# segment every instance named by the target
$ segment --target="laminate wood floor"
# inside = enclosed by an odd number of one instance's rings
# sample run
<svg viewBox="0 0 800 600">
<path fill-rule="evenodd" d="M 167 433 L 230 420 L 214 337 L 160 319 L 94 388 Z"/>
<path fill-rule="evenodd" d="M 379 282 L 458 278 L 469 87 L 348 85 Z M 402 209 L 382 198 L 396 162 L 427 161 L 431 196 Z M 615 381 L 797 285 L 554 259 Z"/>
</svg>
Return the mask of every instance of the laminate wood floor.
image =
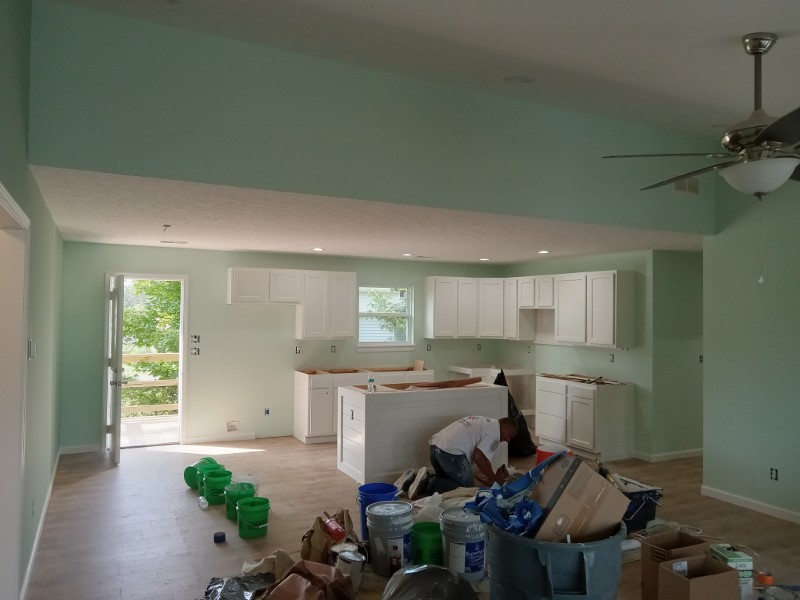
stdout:
<svg viewBox="0 0 800 600">
<path fill-rule="evenodd" d="M 305 445 L 290 437 L 201 446 L 163 446 L 122 450 L 121 464 L 115 468 L 104 454 L 64 455 L 59 462 L 52 494 L 25 598 L 29 600 L 75 599 L 80 600 L 191 600 L 202 597 L 210 578 L 238 575 L 245 560 L 267 556 L 278 549 L 299 552 L 301 537 L 318 514 L 341 507 L 349 508 L 359 532 L 358 484 L 335 468 L 335 444 Z M 665 489 L 658 517 L 701 529 L 703 534 L 749 547 L 755 555 L 756 567 L 770 568 L 779 583 L 800 583 L 800 526 L 699 495 L 703 459 L 695 458 L 652 464 L 632 459 L 609 464 L 615 471 Z M 212 456 L 236 475 L 253 475 L 260 480 L 259 494 L 270 499 L 268 536 L 249 541 L 238 537 L 236 524 L 226 518 L 224 506 L 211 506 L 205 512 L 198 507 L 197 492 L 188 488 L 183 479 L 184 468 L 203 456 Z M 617 597 L 624 600 L 640 598 L 640 562 L 624 563 Z M 366 572 L 358 600 L 379 600 L 387 580 Z M 512 465 L 524 471 L 532 467 L 533 459 L 511 460 Z M 213 533 L 225 530 L 227 543 L 213 544 Z"/>
</svg>

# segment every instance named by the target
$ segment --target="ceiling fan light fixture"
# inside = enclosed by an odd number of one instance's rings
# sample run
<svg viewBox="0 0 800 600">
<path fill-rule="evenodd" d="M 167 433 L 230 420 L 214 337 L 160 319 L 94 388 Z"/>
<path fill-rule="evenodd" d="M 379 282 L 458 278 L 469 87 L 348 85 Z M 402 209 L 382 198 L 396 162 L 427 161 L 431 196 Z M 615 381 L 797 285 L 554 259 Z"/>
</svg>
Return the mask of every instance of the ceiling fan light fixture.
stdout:
<svg viewBox="0 0 800 600">
<path fill-rule="evenodd" d="M 798 164 L 800 164 L 800 159 L 789 157 L 780 157 L 757 160 L 747 160 L 720 170 L 720 174 L 733 188 L 742 193 L 756 195 L 763 195 L 771 192 L 783 185 L 790 178 Z"/>
</svg>

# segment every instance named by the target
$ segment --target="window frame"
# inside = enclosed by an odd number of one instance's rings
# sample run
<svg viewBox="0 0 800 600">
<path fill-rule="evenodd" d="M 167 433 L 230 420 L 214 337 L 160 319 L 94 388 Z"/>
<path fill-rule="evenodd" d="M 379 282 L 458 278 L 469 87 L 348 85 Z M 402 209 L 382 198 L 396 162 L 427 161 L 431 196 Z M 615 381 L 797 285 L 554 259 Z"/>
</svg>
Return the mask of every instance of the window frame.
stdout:
<svg viewBox="0 0 800 600">
<path fill-rule="evenodd" d="M 359 284 L 357 288 L 357 351 L 405 351 L 414 349 L 414 286 L 410 284 Z M 401 316 L 407 319 L 407 340 L 402 341 L 380 342 L 361 341 L 361 320 L 362 316 Z M 407 294 L 407 311 L 402 313 L 396 312 L 377 313 L 360 311 L 360 301 L 362 290 L 369 289 L 405 289 Z"/>
</svg>

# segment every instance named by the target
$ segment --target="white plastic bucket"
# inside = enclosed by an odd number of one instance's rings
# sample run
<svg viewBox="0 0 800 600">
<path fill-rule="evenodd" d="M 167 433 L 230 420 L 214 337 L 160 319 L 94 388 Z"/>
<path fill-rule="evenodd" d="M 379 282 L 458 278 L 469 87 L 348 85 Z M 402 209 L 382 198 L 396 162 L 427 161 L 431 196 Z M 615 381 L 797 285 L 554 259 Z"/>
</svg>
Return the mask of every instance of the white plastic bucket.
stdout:
<svg viewBox="0 0 800 600">
<path fill-rule="evenodd" d="M 440 518 L 440 523 L 442 534 L 444 566 L 453 573 L 458 574 L 468 581 L 473 582 L 479 581 L 485 577 L 485 527 L 478 515 L 470 513 L 459 507 L 453 507 L 443 511 Z"/>
<path fill-rule="evenodd" d="M 370 559 L 373 570 L 376 574 L 387 577 L 391 576 L 394 572 L 410 564 L 412 559 L 411 532 L 413 524 L 412 506 L 409 502 L 393 501 L 380 501 L 369 505 L 366 510 L 366 517 L 369 533 Z"/>
</svg>

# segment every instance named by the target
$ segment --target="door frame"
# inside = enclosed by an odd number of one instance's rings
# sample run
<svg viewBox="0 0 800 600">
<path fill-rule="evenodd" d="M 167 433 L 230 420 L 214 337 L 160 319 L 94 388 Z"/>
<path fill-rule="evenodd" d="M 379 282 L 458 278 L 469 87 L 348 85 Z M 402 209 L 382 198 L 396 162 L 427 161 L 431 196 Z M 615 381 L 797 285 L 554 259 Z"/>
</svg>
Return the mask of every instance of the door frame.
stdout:
<svg viewBox="0 0 800 600">
<path fill-rule="evenodd" d="M 3 509 L 0 519 L 0 529 L 8 533 L 0 537 L 0 583 L 4 589 L 13 589 L 14 598 L 19 596 L 21 588 L 20 573 L 21 555 L 22 503 L 24 485 L 27 376 L 27 361 L 35 357 L 35 342 L 28 339 L 28 302 L 30 247 L 30 220 L 5 187 L 0 182 L 0 226 L 4 259 L 13 261 L 10 268 L 2 268 L 0 275 L 0 304 L 3 308 L 5 322 L 18 327 L 11 335 L 0 335 L 0 396 L 9 400 L 0 407 L 0 443 L 5 460 L 15 470 L 16 485 L 0 486 L 0 505 Z"/>
<path fill-rule="evenodd" d="M 188 338 L 188 292 L 189 276 L 185 274 L 146 273 L 122 271 L 106 271 L 105 276 L 104 294 L 108 294 L 110 287 L 110 278 L 121 274 L 125 279 L 144 279 L 181 281 L 181 287 L 179 349 L 180 358 L 179 365 L 178 400 L 179 438 L 178 443 L 186 444 L 184 400 L 187 394 L 186 375 L 187 362 L 186 353 L 189 347 Z M 108 406 L 109 398 L 108 371 L 105 361 L 109 353 L 109 303 L 106 299 L 104 303 L 104 332 L 103 377 L 104 385 L 101 420 L 101 450 L 106 452 L 106 427 L 108 420 Z"/>
</svg>

